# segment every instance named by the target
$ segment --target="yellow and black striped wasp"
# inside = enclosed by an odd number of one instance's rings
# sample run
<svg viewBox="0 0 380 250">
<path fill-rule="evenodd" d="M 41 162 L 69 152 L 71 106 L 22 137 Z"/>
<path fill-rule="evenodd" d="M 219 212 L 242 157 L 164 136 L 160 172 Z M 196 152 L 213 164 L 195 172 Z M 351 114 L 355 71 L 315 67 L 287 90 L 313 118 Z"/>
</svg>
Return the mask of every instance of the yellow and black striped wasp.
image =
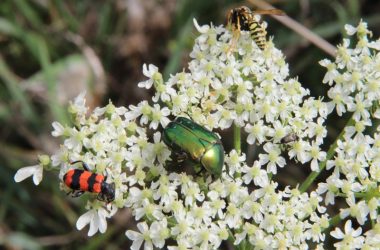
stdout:
<svg viewBox="0 0 380 250">
<path fill-rule="evenodd" d="M 260 49 L 263 50 L 265 49 L 267 43 L 266 36 L 267 33 L 261 22 L 257 21 L 254 15 L 258 14 L 259 15 L 286 15 L 283 11 L 278 9 L 260 10 L 251 11 L 247 6 L 243 6 L 231 9 L 227 16 L 227 25 L 231 28 L 233 33 L 232 48 L 236 45 L 236 43 L 240 35 L 240 31 L 249 31 L 251 37 L 255 42 Z"/>
</svg>

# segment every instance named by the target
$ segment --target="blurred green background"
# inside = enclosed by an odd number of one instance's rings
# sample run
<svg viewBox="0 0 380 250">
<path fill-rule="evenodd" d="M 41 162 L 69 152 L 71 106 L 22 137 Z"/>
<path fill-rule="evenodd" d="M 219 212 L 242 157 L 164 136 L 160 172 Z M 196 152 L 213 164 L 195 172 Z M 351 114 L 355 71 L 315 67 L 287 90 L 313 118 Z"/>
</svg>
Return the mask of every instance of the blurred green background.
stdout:
<svg viewBox="0 0 380 250">
<path fill-rule="evenodd" d="M 36 164 L 38 154 L 52 154 L 60 145 L 51 135 L 51 123 L 56 120 L 64 124 L 70 124 L 66 108 L 67 102 L 86 89 L 89 105 L 93 107 L 106 104 L 110 98 L 116 106 L 134 104 L 150 96 L 151 92 L 137 88 L 137 83 L 145 78 L 142 73 L 142 63 L 155 64 L 166 77 L 185 67 L 189 59 L 188 53 L 197 34 L 191 21 L 195 16 L 200 24 L 212 22 L 217 25 L 225 23 L 225 15 L 230 8 L 241 5 L 253 6 L 250 2 L 221 0 L 113 0 L 65 0 L 0 0 L 0 9 L 0 248 L 7 249 L 124 249 L 129 248 L 130 242 L 125 236 L 125 230 L 135 228 L 135 223 L 129 211 L 120 211 L 108 224 L 108 232 L 87 238 L 88 227 L 81 231 L 77 231 L 75 224 L 78 217 L 85 212 L 83 201 L 67 197 L 59 188 L 59 181 L 56 174 L 46 172 L 42 183 L 37 187 L 28 179 L 18 184 L 14 183 L 13 177 L 18 168 Z M 336 46 L 341 40 L 345 23 L 357 24 L 360 19 L 367 21 L 376 39 L 380 32 L 380 1 L 362 0 L 278 0 L 269 2 L 317 34 Z M 301 83 L 311 90 L 312 96 L 324 96 L 327 90 L 321 83 L 325 70 L 318 65 L 318 61 L 330 56 L 272 18 L 267 15 L 268 33 L 274 37 L 274 44 L 284 52 L 289 64 L 291 76 L 298 76 Z M 333 118 L 333 126 L 329 126 L 331 141 L 344 123 L 344 119 Z M 296 176 L 284 175 L 293 184 L 308 174 L 299 172 Z"/>
</svg>

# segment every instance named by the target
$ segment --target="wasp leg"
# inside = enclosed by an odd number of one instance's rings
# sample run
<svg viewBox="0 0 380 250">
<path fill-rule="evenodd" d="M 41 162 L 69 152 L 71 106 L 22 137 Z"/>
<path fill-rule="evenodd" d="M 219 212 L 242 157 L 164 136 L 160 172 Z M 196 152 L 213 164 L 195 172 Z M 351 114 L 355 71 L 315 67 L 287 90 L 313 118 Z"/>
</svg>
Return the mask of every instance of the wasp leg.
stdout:
<svg viewBox="0 0 380 250">
<path fill-rule="evenodd" d="M 227 51 L 227 54 L 229 54 L 234 51 L 235 51 L 236 47 L 237 47 L 237 43 L 240 36 L 240 30 L 236 30 L 238 29 L 234 30 L 233 29 L 231 43 Z"/>
</svg>

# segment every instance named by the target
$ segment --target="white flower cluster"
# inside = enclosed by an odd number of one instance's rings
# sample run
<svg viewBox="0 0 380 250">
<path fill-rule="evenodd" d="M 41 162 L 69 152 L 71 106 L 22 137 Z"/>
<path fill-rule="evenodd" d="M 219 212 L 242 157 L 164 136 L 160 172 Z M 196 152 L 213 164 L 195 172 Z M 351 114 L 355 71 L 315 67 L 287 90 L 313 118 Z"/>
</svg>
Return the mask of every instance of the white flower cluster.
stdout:
<svg viewBox="0 0 380 250">
<path fill-rule="evenodd" d="M 195 22 L 200 35 L 195 41 L 188 70 L 172 75 L 166 82 L 155 65 L 143 66 L 143 73 L 149 79 L 139 83 L 139 87 L 156 89 L 151 101 L 143 101 L 134 106 L 116 108 L 112 103 L 103 108 L 98 108 L 89 114 L 82 94 L 69 107 L 75 121 L 74 127 L 67 127 L 55 122 L 53 136 L 63 137 L 64 141 L 59 152 L 51 156 L 51 166 L 60 167 L 60 180 L 69 169 L 80 168 L 69 163 L 81 160 L 89 165 L 90 171 L 107 176 L 107 182 L 115 183 L 115 199 L 105 207 L 104 203 L 93 198 L 89 199 L 87 206 L 88 211 L 78 219 L 77 229 L 90 225 L 89 236 L 107 229 L 107 219 L 113 216 L 119 208 L 129 207 L 136 220 L 139 232 L 127 230 L 125 235 L 133 241 L 132 249 L 139 249 L 143 243 L 145 249 L 161 248 L 176 249 L 218 249 L 224 240 L 242 246 L 253 246 L 257 249 L 285 249 L 289 248 L 308 249 L 310 244 L 322 249 L 325 238 L 324 230 L 330 226 L 325 206 L 334 202 L 334 196 L 345 194 L 350 208 L 341 212 L 343 217 L 350 215 L 361 224 L 365 222 L 368 213 L 373 220 L 380 220 L 377 212 L 379 190 L 375 191 L 380 177 L 377 135 L 373 138 L 363 135 L 364 128 L 369 125 L 371 116 L 368 110 L 380 96 L 378 75 L 375 71 L 377 56 L 373 56 L 362 40 L 361 47 L 351 50 L 344 46 L 340 47 L 336 63 L 322 62 L 329 69 L 324 81 L 334 85 L 328 94 L 334 102 L 327 103 L 309 96 L 309 92 L 295 79 L 289 78 L 287 65 L 281 52 L 269 40 L 265 50 L 259 49 L 248 33 L 243 31 L 237 42 L 235 51 L 231 51 L 232 33 L 223 27 L 200 26 Z M 176 116 L 184 116 L 211 130 L 225 130 L 233 125 L 247 132 L 247 143 L 260 145 L 263 150 L 251 167 L 247 165 L 245 154 L 234 150 L 226 153 L 221 178 L 215 178 L 205 171 L 199 176 L 182 172 L 180 164 L 173 158 L 170 150 L 161 139 L 161 131 Z M 339 114 L 348 110 L 355 112 L 355 124 L 361 125 L 347 128 L 345 139 L 338 143 L 337 158 L 333 161 L 328 161 L 328 167 L 336 169 L 325 185 L 321 184 L 317 192 L 301 193 L 297 187 L 280 188 L 275 180 L 278 167 L 284 168 L 287 164 L 284 154 L 314 171 L 319 171 L 319 163 L 326 160 L 326 154 L 320 148 L 327 133 L 324 123 L 327 116 L 335 106 Z M 350 221 L 346 225 L 345 234 L 337 228 L 331 235 L 338 239 L 346 239 L 346 235 L 350 235 L 354 246 L 369 244 L 361 234 L 361 229 L 353 230 Z M 41 179 L 43 167 L 50 165 L 50 161 L 45 159 L 38 165 L 19 171 L 14 178 L 18 182 L 33 174 L 37 185 Z M 368 239 L 380 231 L 375 228 L 366 233 Z M 358 67 L 363 60 L 368 64 L 364 71 Z M 363 195 L 358 203 L 354 194 L 358 192 Z M 168 165 L 175 164 L 176 172 L 169 170 Z M 358 27 L 356 31 L 359 35 L 364 32 Z M 364 195 L 371 191 L 371 200 Z M 375 111 L 374 117 L 380 116 L 380 111 Z M 327 191 L 324 205 L 322 195 Z"/>
<path fill-rule="evenodd" d="M 371 35 L 365 22 L 360 22 L 357 27 L 346 25 L 347 36 L 356 36 L 357 43 L 350 47 L 350 38 L 343 39 L 343 44 L 338 48 L 335 62 L 326 59 L 321 61 L 321 65 L 328 69 L 323 82 L 332 86 L 327 94 L 332 100 L 329 105 L 334 105 L 339 116 L 347 112 L 352 112 L 352 118 L 345 128 L 344 133 L 337 141 L 333 159 L 327 161 L 326 168 L 334 170 L 324 183 L 320 183 L 317 192 L 321 194 L 326 193 L 325 204 L 334 204 L 337 197 L 344 197 L 348 208 L 341 209 L 340 214 L 341 219 L 349 217 L 362 226 L 369 220 L 372 220 L 373 228 L 365 233 L 365 237 L 361 236 L 362 229 L 353 230 L 351 220 L 347 221 L 345 227 L 345 236 L 339 228 L 330 234 L 340 240 L 335 246 L 341 248 L 380 249 L 380 217 L 379 213 L 380 199 L 380 141 L 379 126 L 373 128 L 372 120 L 380 119 L 380 40 L 374 41 L 368 40 Z"/>
</svg>

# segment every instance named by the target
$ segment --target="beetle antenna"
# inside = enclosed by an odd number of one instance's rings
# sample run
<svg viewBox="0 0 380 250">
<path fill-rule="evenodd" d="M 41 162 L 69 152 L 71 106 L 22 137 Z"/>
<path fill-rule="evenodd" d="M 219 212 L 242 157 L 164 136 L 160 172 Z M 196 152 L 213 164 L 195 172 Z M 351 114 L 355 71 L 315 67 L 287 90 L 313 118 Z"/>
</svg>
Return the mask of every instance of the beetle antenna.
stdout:
<svg viewBox="0 0 380 250">
<path fill-rule="evenodd" d="M 77 163 L 81 163 L 84 170 L 89 171 L 89 167 L 88 166 L 85 162 L 81 160 L 76 160 L 78 161 L 71 162 L 70 165 L 73 165 Z"/>
</svg>

